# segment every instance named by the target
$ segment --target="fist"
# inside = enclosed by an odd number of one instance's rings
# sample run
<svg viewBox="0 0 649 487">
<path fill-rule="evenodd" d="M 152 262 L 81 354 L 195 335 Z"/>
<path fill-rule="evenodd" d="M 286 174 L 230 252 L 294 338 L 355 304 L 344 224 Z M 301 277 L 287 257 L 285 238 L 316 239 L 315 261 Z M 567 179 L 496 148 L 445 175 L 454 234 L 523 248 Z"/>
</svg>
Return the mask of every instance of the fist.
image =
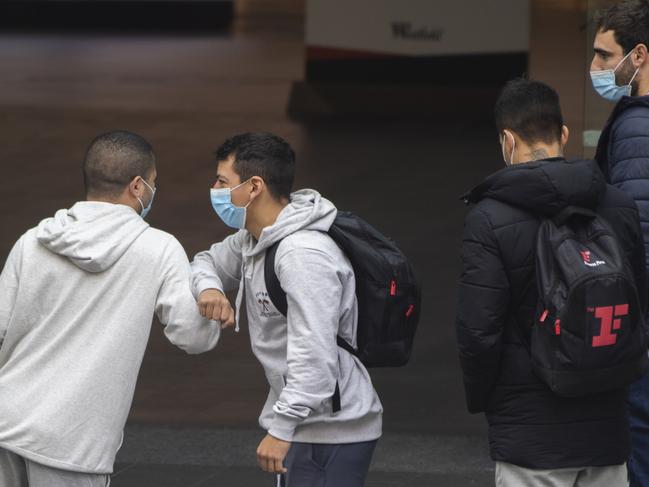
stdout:
<svg viewBox="0 0 649 487">
<path fill-rule="evenodd" d="M 235 313 L 229 301 L 222 292 L 215 289 L 208 289 L 200 293 L 198 300 L 198 306 L 200 314 L 207 319 L 219 321 L 221 322 L 221 327 L 225 328 L 233 326 L 235 323 Z"/>
<path fill-rule="evenodd" d="M 270 435 L 267 435 L 260 444 L 257 450 L 257 458 L 259 466 L 265 471 L 271 473 L 282 474 L 287 472 L 287 469 L 284 467 L 283 462 L 290 448 L 291 443 L 276 438 Z"/>
</svg>

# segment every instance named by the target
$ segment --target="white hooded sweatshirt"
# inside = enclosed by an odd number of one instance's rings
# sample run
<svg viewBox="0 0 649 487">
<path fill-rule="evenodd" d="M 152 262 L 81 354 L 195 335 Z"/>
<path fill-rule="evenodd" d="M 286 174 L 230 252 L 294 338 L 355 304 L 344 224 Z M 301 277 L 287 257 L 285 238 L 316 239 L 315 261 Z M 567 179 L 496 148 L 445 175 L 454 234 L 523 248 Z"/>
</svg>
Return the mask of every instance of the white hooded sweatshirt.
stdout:
<svg viewBox="0 0 649 487">
<path fill-rule="evenodd" d="M 314 443 L 351 443 L 375 440 L 382 435 L 382 406 L 368 373 L 360 360 L 337 345 L 336 336 L 340 336 L 352 346 L 356 346 L 357 308 L 354 272 L 347 257 L 327 233 L 338 214 L 335 206 L 314 190 L 302 190 L 291 195 L 291 202 L 282 211 L 273 225 L 263 230 L 258 241 L 244 229 L 194 257 L 192 264 L 193 291 L 197 298 L 205 289 L 239 290 L 236 303 L 237 315 L 243 303 L 244 292 L 252 350 L 264 369 L 270 388 L 267 400 L 259 419 L 260 425 L 274 437 L 287 441 Z M 265 283 L 264 270 L 266 250 L 280 239 L 275 262 L 275 270 L 282 288 L 287 293 L 288 317 L 281 315 L 269 298 Z M 334 413 L 332 401 L 337 382 L 340 388 L 341 410 Z"/>
<path fill-rule="evenodd" d="M 61 210 L 24 234 L 13 247 L 0 278 L 0 446 L 40 464 L 69 471 L 103 474 L 111 473 L 132 399 L 137 377 L 149 335 L 154 311 L 165 326 L 164 331 L 168 339 L 188 353 L 199 353 L 212 349 L 218 341 L 221 324 L 202 319 L 190 290 L 190 268 L 185 252 L 174 236 L 150 227 L 131 207 L 101 202 L 79 202 L 68 210 Z"/>
</svg>

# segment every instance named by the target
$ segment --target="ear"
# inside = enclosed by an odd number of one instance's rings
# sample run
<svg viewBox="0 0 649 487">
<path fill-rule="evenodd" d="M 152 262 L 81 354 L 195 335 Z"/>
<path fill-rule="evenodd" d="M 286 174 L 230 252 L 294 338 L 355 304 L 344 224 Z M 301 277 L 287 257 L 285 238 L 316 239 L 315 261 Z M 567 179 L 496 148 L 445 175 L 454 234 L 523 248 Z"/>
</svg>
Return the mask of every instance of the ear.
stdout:
<svg viewBox="0 0 649 487">
<path fill-rule="evenodd" d="M 137 176 L 128 184 L 128 191 L 133 197 L 140 198 L 144 195 L 144 188 L 145 186 L 143 182 L 141 177 Z"/>
<path fill-rule="evenodd" d="M 265 181 L 261 177 L 257 176 L 253 176 L 250 180 L 251 192 L 250 191 L 251 200 L 260 195 L 264 191 L 265 187 Z"/>
<path fill-rule="evenodd" d="M 637 68 L 645 64 L 647 61 L 649 54 L 646 44 L 638 44 L 635 49 L 634 54 L 632 54 L 633 65 Z"/>
<path fill-rule="evenodd" d="M 564 147 L 566 146 L 569 140 L 570 131 L 566 125 L 562 125 L 561 136 L 561 146 Z"/>
</svg>

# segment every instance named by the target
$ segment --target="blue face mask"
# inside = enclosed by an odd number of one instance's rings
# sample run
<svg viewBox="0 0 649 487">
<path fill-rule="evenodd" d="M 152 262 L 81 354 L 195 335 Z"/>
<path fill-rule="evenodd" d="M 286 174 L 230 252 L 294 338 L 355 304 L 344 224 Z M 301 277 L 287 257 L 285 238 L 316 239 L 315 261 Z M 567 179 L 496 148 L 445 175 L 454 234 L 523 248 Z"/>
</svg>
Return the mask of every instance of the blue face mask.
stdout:
<svg viewBox="0 0 649 487">
<path fill-rule="evenodd" d="M 619 67 L 630 55 L 634 51 L 630 51 L 618 64 L 613 70 L 591 71 L 590 74 L 593 86 L 597 93 L 608 101 L 615 102 L 619 101 L 624 96 L 630 96 L 632 91 L 632 83 L 640 69 L 638 68 L 627 85 L 619 86 L 616 83 L 615 73 Z"/>
<path fill-rule="evenodd" d="M 244 207 L 239 207 L 233 204 L 231 198 L 231 192 L 249 182 L 249 180 L 233 188 L 210 189 L 210 193 L 212 206 L 214 210 L 224 223 L 231 228 L 240 229 L 246 228 L 245 227 L 247 208 L 249 206 L 250 202 Z"/>
<path fill-rule="evenodd" d="M 142 201 L 139 197 L 137 198 L 142 208 L 140 215 L 142 218 L 146 218 L 152 206 L 156 191 L 157 188 L 152 188 L 143 178 L 142 180 L 144 183 L 152 193 L 151 199 L 146 207 L 144 205 Z"/>
</svg>

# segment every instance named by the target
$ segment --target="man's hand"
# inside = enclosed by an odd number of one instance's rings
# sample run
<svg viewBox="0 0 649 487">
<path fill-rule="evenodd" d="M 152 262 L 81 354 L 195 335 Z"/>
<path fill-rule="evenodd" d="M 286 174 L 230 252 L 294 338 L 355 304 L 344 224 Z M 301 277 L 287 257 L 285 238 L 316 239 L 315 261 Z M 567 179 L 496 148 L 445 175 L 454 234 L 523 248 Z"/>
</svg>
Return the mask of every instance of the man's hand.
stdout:
<svg viewBox="0 0 649 487">
<path fill-rule="evenodd" d="M 198 300 L 199 311 L 202 316 L 208 319 L 220 321 L 223 329 L 233 326 L 235 323 L 235 313 L 229 301 L 221 291 L 214 289 L 207 289 L 200 293 Z"/>
<path fill-rule="evenodd" d="M 284 467 L 283 462 L 290 448 L 291 443 L 276 438 L 270 435 L 267 435 L 260 444 L 257 450 L 257 458 L 259 466 L 265 471 L 271 473 L 282 474 L 287 472 L 287 469 Z"/>
</svg>

